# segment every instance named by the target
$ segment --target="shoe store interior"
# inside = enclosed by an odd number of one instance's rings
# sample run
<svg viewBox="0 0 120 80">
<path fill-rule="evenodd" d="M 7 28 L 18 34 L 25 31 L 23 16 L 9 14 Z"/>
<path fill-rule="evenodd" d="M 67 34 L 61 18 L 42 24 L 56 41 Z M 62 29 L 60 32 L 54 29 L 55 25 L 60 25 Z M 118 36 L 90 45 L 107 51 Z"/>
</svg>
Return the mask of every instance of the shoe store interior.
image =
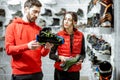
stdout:
<svg viewBox="0 0 120 80">
<path fill-rule="evenodd" d="M 120 59 L 119 58 L 120 54 L 119 53 L 119 49 L 120 45 L 119 44 L 120 40 L 118 34 L 119 36 L 119 29 L 120 31 L 119 24 L 119 15 L 119 10 L 115 8 L 119 7 L 119 0 L 39 0 L 42 4 L 42 6 L 40 14 L 36 21 L 36 24 L 44 28 L 45 27 L 51 27 L 53 33 L 57 33 L 61 29 L 62 21 L 64 14 L 69 11 L 72 11 L 76 13 L 78 17 L 78 21 L 76 27 L 79 31 L 83 32 L 83 33 L 85 37 L 85 45 L 86 57 L 83 63 L 82 64 L 82 68 L 80 71 L 80 80 L 100 80 L 99 78 L 101 77 L 101 73 L 104 76 L 106 73 L 105 79 L 102 79 L 101 80 L 120 80 L 119 76 L 120 72 L 119 67 L 119 63 Z M 5 39 L 5 31 L 7 26 L 12 19 L 17 16 L 22 18 L 23 14 L 22 16 L 23 11 L 22 10 L 25 0 L 0 0 L 0 80 L 11 80 L 11 64 L 10 59 L 11 61 L 11 56 L 7 55 L 5 51 L 5 45 L 4 47 Z M 48 58 L 50 57 L 48 56 L 44 57 L 42 57 L 42 65 L 43 73 L 44 75 L 43 80 L 54 80 L 54 61 Z M 106 79 L 106 77 L 109 78 L 110 79 Z M 103 69 L 104 73 L 102 73 Z M 115 13 L 116 15 L 113 14 Z"/>
</svg>

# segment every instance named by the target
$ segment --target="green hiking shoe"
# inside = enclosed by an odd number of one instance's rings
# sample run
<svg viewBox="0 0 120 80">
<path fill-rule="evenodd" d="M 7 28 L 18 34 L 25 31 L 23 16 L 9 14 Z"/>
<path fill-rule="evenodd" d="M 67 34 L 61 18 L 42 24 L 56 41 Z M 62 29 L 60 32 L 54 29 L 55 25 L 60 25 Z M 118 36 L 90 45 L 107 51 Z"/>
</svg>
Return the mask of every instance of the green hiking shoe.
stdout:
<svg viewBox="0 0 120 80">
<path fill-rule="evenodd" d="M 60 67 L 65 71 L 67 71 L 70 67 L 78 62 L 81 58 L 81 56 L 80 55 L 76 55 L 78 56 L 67 59 L 65 63 L 60 64 Z"/>
<path fill-rule="evenodd" d="M 64 38 L 55 34 L 51 32 L 51 28 L 49 27 L 45 27 L 45 29 L 44 27 L 36 37 L 36 40 L 42 45 L 43 45 L 47 42 L 52 43 L 55 45 L 59 45 L 64 43 Z"/>
</svg>

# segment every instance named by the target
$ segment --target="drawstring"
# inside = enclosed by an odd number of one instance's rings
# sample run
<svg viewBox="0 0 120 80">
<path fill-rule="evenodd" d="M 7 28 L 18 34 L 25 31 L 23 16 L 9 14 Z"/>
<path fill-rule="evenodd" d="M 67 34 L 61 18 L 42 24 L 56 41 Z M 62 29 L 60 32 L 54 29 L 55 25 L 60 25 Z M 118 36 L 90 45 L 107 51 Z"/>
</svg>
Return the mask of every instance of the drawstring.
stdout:
<svg viewBox="0 0 120 80">
<path fill-rule="evenodd" d="M 19 27 L 18 34 L 19 39 L 22 39 L 22 35 L 23 27 L 22 25 L 17 23 L 16 26 L 17 27 Z"/>
</svg>

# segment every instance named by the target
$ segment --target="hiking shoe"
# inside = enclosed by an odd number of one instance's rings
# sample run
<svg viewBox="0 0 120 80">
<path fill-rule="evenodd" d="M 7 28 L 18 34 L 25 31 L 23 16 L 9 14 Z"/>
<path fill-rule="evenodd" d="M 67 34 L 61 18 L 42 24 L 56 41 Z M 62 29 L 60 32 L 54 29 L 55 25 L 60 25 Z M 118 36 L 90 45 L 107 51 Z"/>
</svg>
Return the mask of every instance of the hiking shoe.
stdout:
<svg viewBox="0 0 120 80">
<path fill-rule="evenodd" d="M 112 67 L 111 63 L 107 61 L 104 61 L 100 63 L 98 67 L 99 72 L 100 74 L 100 76 L 102 79 L 103 80 L 107 78 L 109 78 L 106 80 L 110 80 L 112 73 Z"/>
<path fill-rule="evenodd" d="M 108 55 L 111 55 L 111 45 L 107 42 L 106 42 L 102 44 L 99 50 L 100 53 Z"/>
<path fill-rule="evenodd" d="M 67 59 L 65 63 L 60 64 L 60 67 L 65 71 L 69 70 L 70 67 L 78 62 L 82 57 L 80 55 L 76 55 L 78 56 Z"/>
<path fill-rule="evenodd" d="M 101 60 L 98 60 L 97 56 L 94 56 L 92 60 L 92 65 L 99 65 L 101 62 Z"/>
<path fill-rule="evenodd" d="M 55 45 L 59 45 L 64 43 L 64 38 L 55 34 L 51 32 L 51 28 L 50 27 L 46 27 L 44 28 L 40 31 L 39 35 L 36 36 L 36 40 L 41 44 L 43 45 L 47 42 L 52 43 Z"/>
</svg>

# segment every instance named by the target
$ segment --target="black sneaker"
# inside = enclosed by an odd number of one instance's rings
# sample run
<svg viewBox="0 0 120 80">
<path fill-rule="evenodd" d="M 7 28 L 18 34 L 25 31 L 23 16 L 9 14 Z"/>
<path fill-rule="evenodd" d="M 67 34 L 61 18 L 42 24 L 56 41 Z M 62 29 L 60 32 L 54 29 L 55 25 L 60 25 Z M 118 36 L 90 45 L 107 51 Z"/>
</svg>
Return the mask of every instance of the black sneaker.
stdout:
<svg viewBox="0 0 120 80">
<path fill-rule="evenodd" d="M 51 32 L 51 28 L 49 27 L 45 27 L 47 28 L 43 28 L 40 32 L 39 35 L 36 36 L 36 40 L 41 44 L 43 45 L 47 42 L 52 43 L 55 45 L 59 45 L 64 43 L 64 38 L 55 34 Z"/>
<path fill-rule="evenodd" d="M 60 66 L 63 70 L 64 71 L 68 71 L 70 67 L 78 62 L 82 57 L 80 55 L 76 55 L 78 56 L 67 59 L 65 63 L 60 64 Z"/>
</svg>

